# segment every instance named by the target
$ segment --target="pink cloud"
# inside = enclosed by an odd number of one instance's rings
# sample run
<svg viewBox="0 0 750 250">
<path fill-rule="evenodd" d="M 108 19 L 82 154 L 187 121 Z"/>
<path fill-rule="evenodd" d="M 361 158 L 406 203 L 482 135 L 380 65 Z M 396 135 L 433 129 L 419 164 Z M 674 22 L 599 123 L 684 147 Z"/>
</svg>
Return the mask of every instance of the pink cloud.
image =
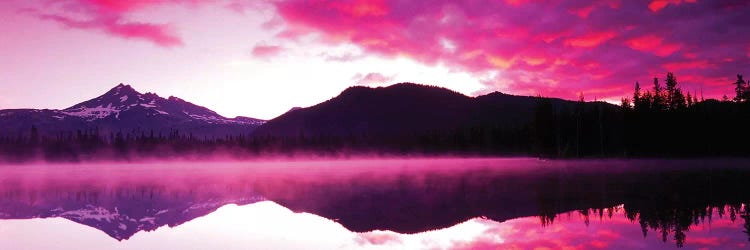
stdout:
<svg viewBox="0 0 750 250">
<path fill-rule="evenodd" d="M 565 40 L 565 44 L 569 46 L 586 48 L 595 47 L 606 41 L 611 39 L 617 35 L 613 32 L 594 32 L 596 33 L 591 33 L 576 37 L 573 37 Z"/>
<path fill-rule="evenodd" d="M 332 54 L 322 53 L 320 56 L 324 57 L 326 61 L 339 62 L 349 62 L 358 60 L 363 58 L 367 55 L 361 54 L 347 53 L 339 54 L 335 54 L 337 55 Z"/>
<path fill-rule="evenodd" d="M 611 9 L 619 9 L 622 4 L 620 0 L 602 0 L 600 1 L 596 1 L 587 3 L 585 2 L 581 2 L 582 5 L 578 6 L 574 6 L 569 9 L 569 12 L 580 17 L 584 19 L 588 17 L 591 13 L 593 11 L 598 8 L 607 7 Z"/>
<path fill-rule="evenodd" d="M 627 40 L 626 43 L 630 48 L 641 51 L 653 53 L 659 56 L 668 56 L 679 50 L 682 47 L 678 44 L 670 43 L 665 43 L 663 38 L 656 35 L 646 35 L 643 36 Z"/>
<path fill-rule="evenodd" d="M 497 78 L 482 80 L 490 88 L 517 94 L 540 94 L 570 99 L 575 99 L 580 92 L 597 93 L 601 99 L 617 99 L 631 94 L 633 81 L 647 82 L 656 74 L 666 74 L 663 65 L 677 66 L 674 73 L 678 76 L 690 74 L 710 79 L 733 75 L 747 69 L 743 65 L 750 63 L 746 41 L 750 40 L 750 26 L 740 24 L 744 13 L 750 12 L 750 2 L 725 3 L 706 1 L 667 1 L 666 4 L 656 1 L 650 10 L 643 2 L 629 1 L 581 1 L 565 0 L 542 4 L 537 1 L 450 1 L 440 0 L 427 3 L 420 1 L 352 1 L 345 4 L 335 1 L 280 0 L 273 2 L 277 13 L 285 21 L 285 27 L 277 38 L 294 40 L 313 33 L 321 42 L 332 45 L 355 44 L 367 55 L 376 55 L 386 58 L 407 57 L 426 65 L 442 64 L 454 70 L 467 72 L 481 76 L 490 71 L 498 71 Z M 693 55 L 692 61 L 721 62 L 715 67 L 688 67 L 684 59 Z M 685 10 L 678 13 L 670 11 L 653 11 L 671 4 Z M 718 91 L 712 89 L 709 95 L 721 95 Z M 444 47 L 445 41 L 450 41 L 450 50 Z"/>
<path fill-rule="evenodd" d="M 530 1 L 528 0 L 505 0 L 506 3 L 513 6 L 519 6 L 528 2 Z"/>
<path fill-rule="evenodd" d="M 251 10 L 262 10 L 268 7 L 270 7 L 263 1 L 254 1 L 236 0 L 232 0 L 224 6 L 237 13 L 244 14 L 245 14 L 246 11 Z"/>
<path fill-rule="evenodd" d="M 70 2 L 74 4 L 82 5 L 95 8 L 99 11 L 105 11 L 119 13 L 124 13 L 156 5 L 172 5 L 176 4 L 189 5 L 197 5 L 218 2 L 215 0 L 129 0 L 125 1 L 121 0 L 64 0 L 61 2 Z"/>
<path fill-rule="evenodd" d="M 647 228 L 648 237 L 644 238 L 638 222 L 639 216 L 633 222 L 625 216 L 625 211 L 621 208 L 608 208 L 598 215 L 594 209 L 589 210 L 586 216 L 578 211 L 558 214 L 553 223 L 542 227 L 539 217 L 527 217 L 514 219 L 499 223 L 489 220 L 480 219 L 487 228 L 482 235 L 467 241 L 455 242 L 447 249 L 659 249 L 674 247 L 675 242 L 673 227 L 668 231 L 667 242 L 661 242 L 659 229 Z M 712 212 L 713 219 L 709 227 L 707 219 L 700 222 L 706 224 L 693 224 L 683 231 L 686 235 L 684 246 L 691 249 L 712 249 L 718 247 L 725 247 L 731 249 L 739 247 L 746 247 L 747 237 L 741 233 L 742 226 L 726 217 L 719 218 L 717 210 Z M 605 215 L 612 211 L 612 217 Z M 650 237 L 658 237 L 658 240 Z"/>
<path fill-rule="evenodd" d="M 84 21 L 74 20 L 65 16 L 55 15 L 39 15 L 42 20 L 50 20 L 61 24 L 68 28 L 88 30 L 98 30 L 116 37 L 128 39 L 140 39 L 149 41 L 159 46 L 166 47 L 183 46 L 183 41 L 172 30 L 169 26 L 145 23 L 124 22 L 116 18 L 107 18 Z"/>
<path fill-rule="evenodd" d="M 382 245 L 392 243 L 401 243 L 402 241 L 399 234 L 388 232 L 375 231 L 373 232 L 360 233 L 358 239 L 360 239 L 360 243 L 363 245 L 365 244 L 378 245 Z"/>
<path fill-rule="evenodd" d="M 577 9 L 570 10 L 572 11 L 570 12 L 582 18 L 587 18 L 594 9 L 594 8 L 593 4 L 592 6 L 588 6 Z"/>
<path fill-rule="evenodd" d="M 209 2 L 197 0 L 166 0 L 162 1 L 146 0 L 118 1 L 114 0 L 65 0 L 53 2 L 43 10 L 32 9 L 27 12 L 43 20 L 57 22 L 67 28 L 99 31 L 112 36 L 125 39 L 144 40 L 161 47 L 173 47 L 185 45 L 183 41 L 170 25 L 164 24 L 127 20 L 123 15 L 150 6 L 172 4 L 189 4 L 194 5 Z"/>
<path fill-rule="evenodd" d="M 597 93 L 602 98 L 618 99 L 630 94 L 633 81 L 649 82 L 651 77 L 664 74 L 667 66 L 679 76 L 691 76 L 683 79 L 721 79 L 745 72 L 750 61 L 750 26 L 744 25 L 746 13 L 750 12 L 750 3 L 736 0 L 728 1 L 660 0 L 643 2 L 614 0 L 596 1 L 565 0 L 550 2 L 527 0 L 485 1 L 419 1 L 373 0 L 331 1 L 275 0 L 271 1 L 209 0 L 142 0 L 126 1 L 104 0 L 62 0 L 53 2 L 52 7 L 37 15 L 70 28 L 98 32 L 119 38 L 146 41 L 162 47 L 182 46 L 184 42 L 172 27 L 133 13 L 157 6 L 165 8 L 211 4 L 223 6 L 242 14 L 249 9 L 273 8 L 274 16 L 261 26 L 276 33 L 275 40 L 298 42 L 303 38 L 327 45 L 355 45 L 363 53 L 355 55 L 321 55 L 328 61 L 349 61 L 372 55 L 387 58 L 406 57 L 425 65 L 442 65 L 452 70 L 475 74 L 488 88 L 516 94 L 539 94 L 576 100 L 578 93 Z M 261 45 L 253 49 L 253 56 L 273 56 L 283 51 L 282 47 Z M 706 87 L 708 96 L 720 96 L 724 91 Z M 489 72 L 497 72 L 495 79 L 485 79 Z M 694 85 L 712 85 L 704 82 L 687 82 Z M 696 62 L 709 62 L 711 66 L 701 65 Z"/>
<path fill-rule="evenodd" d="M 706 60 L 700 60 L 698 61 L 691 61 L 673 62 L 664 64 L 664 68 L 668 71 L 680 71 L 688 69 L 701 69 L 706 68 L 714 66 L 711 64 Z"/>
<path fill-rule="evenodd" d="M 251 54 L 255 57 L 263 58 L 267 58 L 277 56 L 284 50 L 284 47 L 276 45 L 268 45 L 256 44 L 253 48 L 251 52 Z"/>
<path fill-rule="evenodd" d="M 367 86 L 390 83 L 393 79 L 395 77 L 391 76 L 386 76 L 380 73 L 369 73 L 365 75 L 358 73 L 352 77 L 352 79 L 355 83 L 357 85 L 363 85 Z"/>
<path fill-rule="evenodd" d="M 336 2 L 330 3 L 329 7 L 343 14 L 359 18 L 365 17 L 376 16 L 382 16 L 388 13 L 388 9 L 386 5 L 385 7 L 384 1 L 363 1 L 359 1 L 347 2 Z"/>
<path fill-rule="evenodd" d="M 684 3 L 694 3 L 698 0 L 653 0 L 649 3 L 648 7 L 651 11 L 656 12 L 657 12 L 664 8 L 668 5 L 670 4 L 677 5 Z"/>
</svg>

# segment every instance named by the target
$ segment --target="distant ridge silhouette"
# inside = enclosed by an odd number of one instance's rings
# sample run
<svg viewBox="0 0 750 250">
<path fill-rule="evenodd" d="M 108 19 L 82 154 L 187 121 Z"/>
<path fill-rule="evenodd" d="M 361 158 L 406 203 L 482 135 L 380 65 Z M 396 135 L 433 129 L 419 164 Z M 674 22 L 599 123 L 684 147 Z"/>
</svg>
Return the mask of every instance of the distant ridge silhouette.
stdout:
<svg viewBox="0 0 750 250">
<path fill-rule="evenodd" d="M 71 133 L 79 130 L 84 131 L 96 130 L 103 135 L 111 132 L 134 133 L 155 133 L 168 134 L 175 130 L 181 133 L 202 137 L 223 137 L 227 135 L 238 135 L 249 134 L 253 129 L 262 124 L 263 120 L 246 117 L 226 118 L 209 109 L 173 96 L 163 98 L 154 93 L 148 93 L 142 94 L 129 85 L 120 83 L 102 95 L 61 110 L 49 109 L 14 109 L 0 110 L 0 136 L 9 136 L 26 133 L 34 125 L 41 135 L 57 136 L 61 133 Z"/>
</svg>

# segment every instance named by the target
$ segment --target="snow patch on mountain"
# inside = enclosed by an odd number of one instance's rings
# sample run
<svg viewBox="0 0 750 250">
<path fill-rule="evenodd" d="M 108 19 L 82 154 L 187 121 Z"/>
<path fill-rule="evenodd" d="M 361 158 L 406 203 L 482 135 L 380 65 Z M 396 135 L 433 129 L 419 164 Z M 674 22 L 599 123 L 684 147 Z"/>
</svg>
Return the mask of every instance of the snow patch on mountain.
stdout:
<svg viewBox="0 0 750 250">
<path fill-rule="evenodd" d="M 162 127 L 158 129 L 165 129 L 169 127 L 180 128 L 204 130 L 210 134 L 223 132 L 211 132 L 212 127 L 207 125 L 232 126 L 230 133 L 245 133 L 242 128 L 247 127 L 248 132 L 266 121 L 245 117 L 227 118 L 209 109 L 173 96 L 165 98 L 153 93 L 142 94 L 128 85 L 119 84 L 102 95 L 61 110 L 41 109 L 14 109 L 0 110 L 0 122 L 5 122 L 9 124 L 20 123 L 30 123 L 26 127 L 36 125 L 45 131 L 64 130 L 96 126 L 98 128 L 110 129 L 120 127 L 137 127 L 141 126 Z"/>
<path fill-rule="evenodd" d="M 91 205 L 86 205 L 86 207 L 82 209 L 67 211 L 59 215 L 68 219 L 83 221 L 84 220 L 90 220 L 103 221 L 110 222 L 117 219 L 120 215 L 118 211 L 112 212 L 104 208 Z"/>
<path fill-rule="evenodd" d="M 62 112 L 67 115 L 79 117 L 86 119 L 89 121 L 91 121 L 104 118 L 114 114 L 117 114 L 122 111 L 116 107 L 112 107 L 111 103 L 106 106 L 99 105 L 95 107 L 89 108 L 84 106 L 79 108 L 70 110 L 66 110 Z"/>
</svg>

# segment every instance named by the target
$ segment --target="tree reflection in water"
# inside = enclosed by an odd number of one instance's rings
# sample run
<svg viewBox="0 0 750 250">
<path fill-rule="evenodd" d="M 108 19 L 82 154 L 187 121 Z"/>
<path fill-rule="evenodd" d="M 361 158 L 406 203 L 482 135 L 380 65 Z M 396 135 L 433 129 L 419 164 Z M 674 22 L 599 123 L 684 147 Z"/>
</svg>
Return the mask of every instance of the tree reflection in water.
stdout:
<svg viewBox="0 0 750 250">
<path fill-rule="evenodd" d="M 526 159 L 516 160 L 471 159 L 425 161 L 356 161 L 329 163 L 284 163 L 254 168 L 241 164 L 197 170 L 177 167 L 165 170 L 144 168 L 141 175 L 133 176 L 133 171 L 107 172 L 107 178 L 101 178 L 100 173 L 78 174 L 65 171 L 23 178 L 4 175 L 0 180 L 0 219 L 15 219 L 61 217 L 96 228 L 119 240 L 126 239 L 140 231 L 149 231 L 164 225 L 175 226 L 210 213 L 226 204 L 249 204 L 263 200 L 270 200 L 294 211 L 310 213 L 336 221 L 352 232 L 370 232 L 374 230 L 387 230 L 399 233 L 416 233 L 447 228 L 478 217 L 498 222 L 537 215 L 543 227 L 555 226 L 560 216 L 577 214 L 588 227 L 593 217 L 605 221 L 621 214 L 631 222 L 638 222 L 644 238 L 653 233 L 663 241 L 673 240 L 678 248 L 686 244 L 691 227 L 711 223 L 715 216 L 732 220 L 744 219 L 744 231 L 750 241 L 750 213 L 747 208 L 750 196 L 743 188 L 750 175 L 740 161 L 707 162 L 697 161 L 539 161 Z M 169 182 L 162 177 L 169 175 Z"/>
</svg>

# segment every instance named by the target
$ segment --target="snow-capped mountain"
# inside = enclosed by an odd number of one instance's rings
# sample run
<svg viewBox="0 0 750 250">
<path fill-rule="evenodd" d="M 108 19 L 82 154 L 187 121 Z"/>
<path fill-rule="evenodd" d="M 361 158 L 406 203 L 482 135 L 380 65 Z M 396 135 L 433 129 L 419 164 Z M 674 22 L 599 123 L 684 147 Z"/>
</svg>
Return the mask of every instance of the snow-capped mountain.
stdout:
<svg viewBox="0 0 750 250">
<path fill-rule="evenodd" d="M 2 135 L 12 135 L 28 131 L 32 125 L 38 128 L 40 133 L 45 133 L 51 135 L 79 130 L 96 129 L 101 132 L 114 131 L 140 131 L 169 132 L 174 130 L 199 136 L 220 137 L 228 135 L 248 134 L 266 121 L 247 117 L 226 118 L 209 109 L 172 96 L 164 98 L 152 93 L 141 94 L 129 85 L 119 84 L 99 97 L 83 102 L 62 110 L 38 109 L 22 109 L 0 110 L 0 126 Z"/>
<path fill-rule="evenodd" d="M 147 116 L 156 116 L 163 115 L 180 117 L 186 119 L 201 120 L 211 124 L 239 124 L 260 125 L 264 121 L 256 119 L 248 119 L 244 117 L 232 119 L 224 117 L 209 109 L 191 103 L 173 96 L 167 98 L 163 98 L 153 93 L 148 93 L 142 94 L 138 92 L 129 85 L 120 84 L 99 97 L 77 104 L 61 111 L 64 115 L 79 117 L 91 121 L 103 119 L 112 119 L 119 120 L 121 113 L 128 113 L 139 112 Z"/>
<path fill-rule="evenodd" d="M 219 185 L 208 186 L 204 185 L 187 190 L 171 187 L 163 187 L 159 188 L 139 186 L 135 187 L 120 186 L 114 187 L 91 186 L 84 188 L 56 189 L 50 188 L 26 190 L 13 189 L 15 192 L 40 194 L 39 198 L 32 200 L 25 199 L 25 195 L 0 197 L 0 220 L 11 219 L 54 218 L 59 217 L 98 229 L 116 240 L 124 240 L 141 231 L 152 231 L 164 225 L 174 227 L 196 218 L 204 216 L 227 204 L 244 205 L 266 200 L 249 189 L 237 188 L 227 192 L 226 187 Z"/>
</svg>

